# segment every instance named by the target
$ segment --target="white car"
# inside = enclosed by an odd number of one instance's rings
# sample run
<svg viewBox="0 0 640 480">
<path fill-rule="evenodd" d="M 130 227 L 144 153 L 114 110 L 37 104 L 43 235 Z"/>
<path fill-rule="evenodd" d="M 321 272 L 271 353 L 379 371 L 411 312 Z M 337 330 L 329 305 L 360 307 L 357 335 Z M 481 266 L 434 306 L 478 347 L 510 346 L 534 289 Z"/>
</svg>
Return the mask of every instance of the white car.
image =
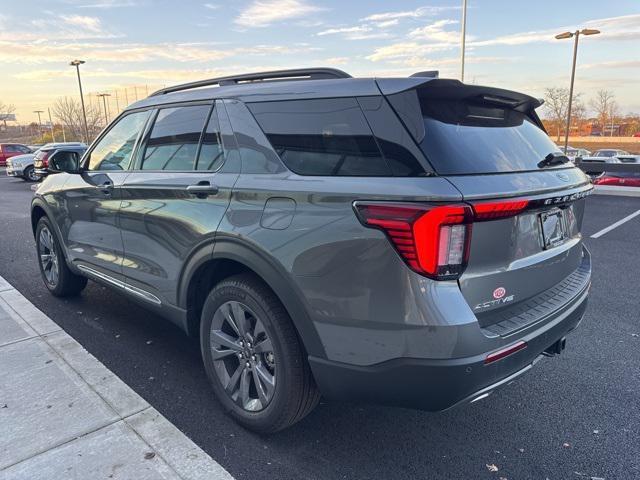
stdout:
<svg viewBox="0 0 640 480">
<path fill-rule="evenodd" d="M 31 153 L 10 157 L 7 161 L 6 175 L 14 177 L 20 177 L 27 181 L 33 182 L 38 181 L 40 177 L 36 173 L 34 167 L 34 159 L 36 154 L 42 149 L 59 148 L 73 146 L 85 146 L 85 144 L 80 142 L 59 142 L 55 143 L 50 143 L 42 146 L 37 150 Z"/>
</svg>

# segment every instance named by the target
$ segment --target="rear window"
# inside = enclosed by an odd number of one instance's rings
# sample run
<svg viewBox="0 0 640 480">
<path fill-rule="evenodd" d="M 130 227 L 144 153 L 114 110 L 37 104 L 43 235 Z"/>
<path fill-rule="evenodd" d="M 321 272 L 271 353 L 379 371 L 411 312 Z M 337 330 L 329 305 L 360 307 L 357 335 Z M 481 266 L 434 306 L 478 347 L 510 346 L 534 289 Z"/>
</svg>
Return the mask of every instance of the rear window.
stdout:
<svg viewBox="0 0 640 480">
<path fill-rule="evenodd" d="M 247 105 L 274 148 L 287 167 L 294 172 L 301 175 L 332 176 L 392 176 L 392 171 L 382 154 L 358 104 L 354 98 L 340 98 L 253 103 Z"/>
<path fill-rule="evenodd" d="M 559 148 L 551 141 L 545 132 L 536 125 L 528 115 L 511 109 L 484 103 L 475 103 L 465 100 L 454 100 L 427 98 L 420 98 L 420 104 L 424 126 L 424 136 L 420 143 L 420 147 L 436 171 L 443 175 L 496 173 L 539 170 L 538 163 L 552 152 L 560 152 Z"/>
</svg>

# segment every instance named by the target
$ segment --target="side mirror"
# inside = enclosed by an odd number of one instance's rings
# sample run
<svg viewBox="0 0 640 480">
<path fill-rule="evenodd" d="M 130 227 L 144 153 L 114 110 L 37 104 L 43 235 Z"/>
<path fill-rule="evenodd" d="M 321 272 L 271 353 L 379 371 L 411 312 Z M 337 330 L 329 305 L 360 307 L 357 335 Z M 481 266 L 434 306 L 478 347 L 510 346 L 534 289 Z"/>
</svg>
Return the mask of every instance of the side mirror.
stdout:
<svg viewBox="0 0 640 480">
<path fill-rule="evenodd" d="M 59 173 L 63 172 L 73 174 L 80 172 L 80 157 L 77 152 L 65 151 L 58 151 L 49 162 L 49 166 L 48 169 L 50 173 Z"/>
</svg>

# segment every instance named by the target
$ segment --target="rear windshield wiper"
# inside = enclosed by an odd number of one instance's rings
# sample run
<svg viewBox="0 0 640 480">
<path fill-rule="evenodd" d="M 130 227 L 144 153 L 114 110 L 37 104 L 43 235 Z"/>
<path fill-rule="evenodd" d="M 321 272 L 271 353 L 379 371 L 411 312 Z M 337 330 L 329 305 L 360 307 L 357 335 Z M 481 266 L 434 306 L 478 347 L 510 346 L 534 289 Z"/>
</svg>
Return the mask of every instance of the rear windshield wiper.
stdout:
<svg viewBox="0 0 640 480">
<path fill-rule="evenodd" d="M 551 152 L 542 160 L 538 164 L 538 168 L 544 168 L 550 166 L 562 164 L 570 162 L 570 160 L 565 154 L 558 152 Z"/>
</svg>

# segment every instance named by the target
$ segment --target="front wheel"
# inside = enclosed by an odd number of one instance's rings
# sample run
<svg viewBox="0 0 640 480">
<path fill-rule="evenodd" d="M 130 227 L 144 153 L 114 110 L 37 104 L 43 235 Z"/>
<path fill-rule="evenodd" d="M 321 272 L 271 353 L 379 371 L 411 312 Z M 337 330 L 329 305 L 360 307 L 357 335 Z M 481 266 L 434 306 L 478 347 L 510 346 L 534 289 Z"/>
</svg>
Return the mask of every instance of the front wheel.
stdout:
<svg viewBox="0 0 640 480">
<path fill-rule="evenodd" d="M 36 182 L 39 178 L 37 175 L 33 166 L 29 166 L 24 169 L 23 175 L 23 179 L 30 182 Z"/>
<path fill-rule="evenodd" d="M 254 275 L 241 274 L 224 280 L 211 291 L 204 304 L 201 321 L 201 347 L 205 367 L 215 393 L 227 411 L 243 426 L 259 433 L 272 433 L 288 427 L 305 417 L 318 403 L 319 395 L 301 345 L 288 313 L 273 292 Z"/>
<path fill-rule="evenodd" d="M 87 278 L 75 274 L 68 268 L 60 245 L 57 239 L 51 224 L 47 217 L 41 217 L 38 223 L 36 231 L 36 244 L 41 275 L 44 282 L 49 291 L 55 296 L 63 297 L 77 295 L 84 289 L 87 283 Z"/>
</svg>

